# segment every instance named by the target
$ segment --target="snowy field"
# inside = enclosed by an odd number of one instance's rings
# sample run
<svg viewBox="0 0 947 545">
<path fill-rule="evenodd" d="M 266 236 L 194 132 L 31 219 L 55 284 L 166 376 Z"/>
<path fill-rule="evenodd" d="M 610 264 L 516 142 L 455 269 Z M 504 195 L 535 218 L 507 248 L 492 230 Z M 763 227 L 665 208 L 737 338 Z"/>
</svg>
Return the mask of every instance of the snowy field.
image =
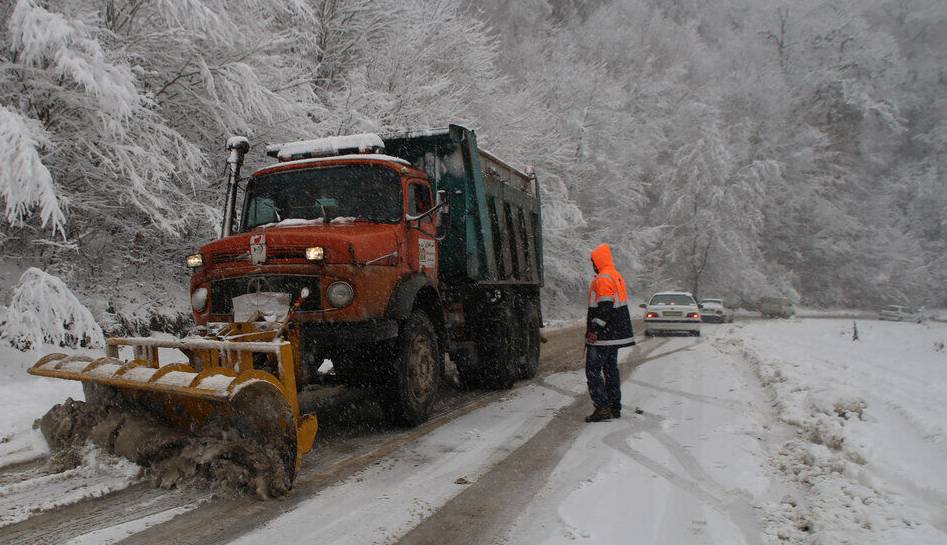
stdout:
<svg viewBox="0 0 947 545">
<path fill-rule="evenodd" d="M 735 334 L 717 340 L 717 348 L 744 360 L 760 378 L 777 419 L 793 428 L 794 436 L 789 441 L 773 443 L 777 448 L 771 460 L 788 492 L 778 503 L 765 505 L 770 529 L 805 543 L 805 534 L 812 534 L 818 543 L 947 544 L 947 349 L 947 326 L 941 323 L 911 324 L 858 321 L 859 341 L 852 342 L 852 320 L 805 320 L 788 322 L 762 322 L 735 328 Z"/>
<path fill-rule="evenodd" d="M 860 339 L 853 343 L 851 319 L 793 319 L 705 326 L 703 338 L 658 338 L 643 344 L 648 360 L 623 377 L 625 414 L 621 420 L 592 425 L 580 423 L 589 406 L 582 372 L 560 373 L 516 388 L 505 397 L 447 423 L 342 482 L 292 504 L 286 511 L 235 542 L 277 545 L 311 542 L 312 528 L 319 528 L 320 543 L 423 543 L 425 525 L 464 525 L 472 543 L 511 544 L 680 544 L 947 544 L 947 323 L 910 324 L 858 321 Z M 20 355 L 21 363 L 5 368 L 1 402 L 4 436 L 1 464 L 43 455 L 42 440 L 29 424 L 53 403 L 82 394 L 75 383 L 38 379 L 24 375 L 32 356 Z M 77 486 L 62 502 L 103 494 L 135 482 L 135 469 L 93 452 L 76 471 L 75 479 L 51 483 L 37 494 Z M 2 505 L 5 494 L 19 495 L 14 484 L 0 484 L 0 527 L 56 505 L 39 497 L 29 506 Z M 521 469 L 523 451 L 552 429 L 560 429 L 535 457 L 552 459 L 548 469 L 538 464 Z M 503 481 L 511 470 L 542 475 L 534 489 L 511 491 L 505 489 L 525 486 L 519 480 Z M 464 498 L 485 506 L 495 497 L 507 502 L 498 510 L 470 513 L 456 507 Z M 172 509 L 165 518 L 120 533 L 126 535 L 155 524 L 174 524 Z"/>
</svg>

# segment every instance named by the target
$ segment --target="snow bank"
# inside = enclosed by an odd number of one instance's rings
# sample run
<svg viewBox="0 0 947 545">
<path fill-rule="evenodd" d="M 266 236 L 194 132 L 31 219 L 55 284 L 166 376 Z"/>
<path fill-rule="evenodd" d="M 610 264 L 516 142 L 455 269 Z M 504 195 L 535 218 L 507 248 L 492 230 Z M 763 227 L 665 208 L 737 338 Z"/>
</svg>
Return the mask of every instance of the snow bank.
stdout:
<svg viewBox="0 0 947 545">
<path fill-rule="evenodd" d="M 33 460 L 48 454 L 48 447 L 40 432 L 32 427 L 35 420 L 39 418 L 54 405 L 68 398 L 83 399 L 82 387 L 79 382 L 36 377 L 27 374 L 27 369 L 44 354 L 39 352 L 22 352 L 8 346 L 0 346 L 0 411 L 0 467 Z M 92 352 L 78 351 L 91 354 Z"/>
<path fill-rule="evenodd" d="M 772 462 L 792 486 L 782 501 L 765 505 L 767 531 L 783 542 L 884 544 L 897 543 L 945 543 L 947 530 L 943 515 L 947 506 L 947 447 L 944 425 L 947 420 L 947 355 L 936 348 L 947 336 L 947 326 L 873 322 L 858 322 L 860 340 L 853 343 L 850 319 L 751 323 L 742 328 L 741 338 L 730 338 L 723 346 L 745 358 L 771 396 L 778 418 L 795 428 L 797 434 L 777 447 Z"/>
</svg>

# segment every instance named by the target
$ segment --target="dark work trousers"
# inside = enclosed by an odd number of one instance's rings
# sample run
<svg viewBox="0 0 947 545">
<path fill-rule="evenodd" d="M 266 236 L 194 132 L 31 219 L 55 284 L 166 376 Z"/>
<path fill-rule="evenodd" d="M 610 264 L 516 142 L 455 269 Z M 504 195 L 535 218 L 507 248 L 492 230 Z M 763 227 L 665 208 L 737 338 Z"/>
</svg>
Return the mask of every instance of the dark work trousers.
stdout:
<svg viewBox="0 0 947 545">
<path fill-rule="evenodd" d="M 621 405 L 621 384 L 617 362 L 618 347 L 588 345 L 586 353 L 586 376 L 590 395 L 596 407 L 607 407 L 613 405 Z"/>
</svg>

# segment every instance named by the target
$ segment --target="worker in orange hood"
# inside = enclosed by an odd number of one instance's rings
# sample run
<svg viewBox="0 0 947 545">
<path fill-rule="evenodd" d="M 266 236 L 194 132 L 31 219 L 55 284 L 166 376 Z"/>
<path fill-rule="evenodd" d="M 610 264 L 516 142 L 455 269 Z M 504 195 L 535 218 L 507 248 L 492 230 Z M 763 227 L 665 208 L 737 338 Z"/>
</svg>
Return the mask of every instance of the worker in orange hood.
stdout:
<svg viewBox="0 0 947 545">
<path fill-rule="evenodd" d="M 618 348 L 635 345 L 628 303 L 628 292 L 624 279 L 614 266 L 610 246 L 603 243 L 592 250 L 591 259 L 596 274 L 590 285 L 586 337 L 586 375 L 590 395 L 595 406 L 594 412 L 586 418 L 586 422 L 597 422 L 621 417 L 621 384 L 617 362 Z"/>
</svg>

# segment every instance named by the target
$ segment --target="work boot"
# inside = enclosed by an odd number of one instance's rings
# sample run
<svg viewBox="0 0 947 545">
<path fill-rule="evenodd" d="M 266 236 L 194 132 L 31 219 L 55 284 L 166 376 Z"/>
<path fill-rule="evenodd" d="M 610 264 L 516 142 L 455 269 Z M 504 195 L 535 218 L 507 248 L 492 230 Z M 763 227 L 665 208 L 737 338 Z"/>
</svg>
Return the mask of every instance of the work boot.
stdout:
<svg viewBox="0 0 947 545">
<path fill-rule="evenodd" d="M 594 412 L 585 418 L 585 422 L 596 422 L 607 421 L 612 418 L 612 413 L 608 406 L 604 406 L 594 408 Z"/>
<path fill-rule="evenodd" d="M 617 419 L 622 417 L 621 416 L 621 404 L 619 403 L 612 403 L 614 404 L 610 404 L 610 411 L 613 417 Z"/>
</svg>

